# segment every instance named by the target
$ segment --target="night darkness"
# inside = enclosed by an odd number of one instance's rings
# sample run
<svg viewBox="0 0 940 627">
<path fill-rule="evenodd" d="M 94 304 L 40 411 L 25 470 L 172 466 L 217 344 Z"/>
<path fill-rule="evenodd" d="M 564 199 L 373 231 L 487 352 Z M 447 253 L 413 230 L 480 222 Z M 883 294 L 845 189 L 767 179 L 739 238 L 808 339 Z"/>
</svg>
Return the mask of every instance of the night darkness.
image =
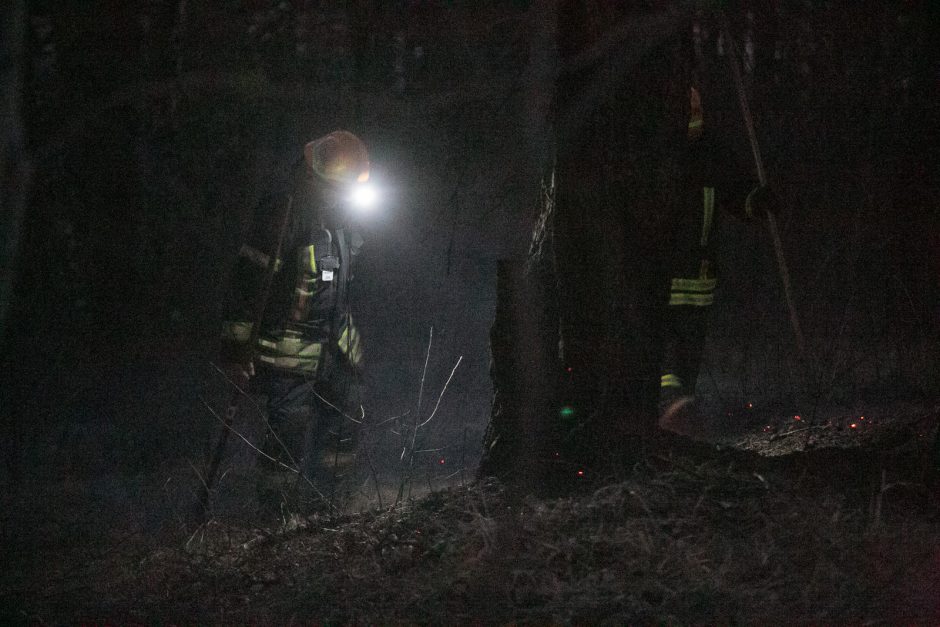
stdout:
<svg viewBox="0 0 940 627">
<path fill-rule="evenodd" d="M 0 619 L 16 624 L 229 622 L 504 623 L 937 622 L 940 618 L 940 439 L 940 215 L 936 9 L 930 1 L 576 2 L 565 0 L 232 0 L 14 1 L 4 9 L 0 54 L 4 141 L 0 163 L 0 329 L 2 333 L 0 518 L 5 568 L 0 581 Z M 294 482 L 272 509 L 256 495 L 263 424 L 257 394 L 238 394 L 217 365 L 224 302 L 255 207 L 288 182 L 306 143 L 338 128 L 353 131 L 368 147 L 377 206 L 356 219 L 364 240 L 349 299 L 366 350 L 355 464 L 342 481 Z M 757 186 L 753 155 L 728 59 L 736 58 L 777 210 L 775 217 L 804 348 L 798 347 L 771 235 L 763 219 L 748 221 L 720 206 L 713 226 L 718 284 L 700 354 L 693 439 L 643 424 L 658 395 L 666 279 L 679 227 L 668 211 L 672 143 L 666 123 L 675 112 L 684 139 L 692 56 L 711 62 L 705 112 L 730 145 L 724 188 Z M 206 504 L 199 499 L 222 416 L 234 397 L 239 408 Z"/>
</svg>

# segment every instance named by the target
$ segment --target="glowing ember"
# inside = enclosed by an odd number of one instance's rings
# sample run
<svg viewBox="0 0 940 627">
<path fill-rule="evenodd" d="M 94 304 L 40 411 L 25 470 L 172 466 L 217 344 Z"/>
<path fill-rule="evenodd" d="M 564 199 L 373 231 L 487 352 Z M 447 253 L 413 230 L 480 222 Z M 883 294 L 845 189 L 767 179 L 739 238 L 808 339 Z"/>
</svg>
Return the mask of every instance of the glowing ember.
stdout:
<svg viewBox="0 0 940 627">
<path fill-rule="evenodd" d="M 857 423 L 854 423 L 854 422 L 849 425 L 851 427 L 849 428 L 856 429 L 858 427 Z"/>
<path fill-rule="evenodd" d="M 577 474 L 579 477 L 583 477 L 584 476 L 584 472 L 583 470 L 579 470 L 578 469 Z"/>
<path fill-rule="evenodd" d="M 439 463 L 440 465 L 444 465 L 445 463 L 445 457 L 444 459 L 443 457 L 439 459 Z"/>
<path fill-rule="evenodd" d="M 770 425 L 765 425 L 763 429 L 764 432 L 769 432 L 772 430 L 772 426 Z"/>
<path fill-rule="evenodd" d="M 749 409 L 753 409 L 754 406 L 752 402 L 748 402 L 747 404 L 746 402 L 746 408 Z"/>
<path fill-rule="evenodd" d="M 799 415 L 794 415 L 794 420 L 797 421 L 801 421 L 802 419 L 803 418 Z"/>
</svg>

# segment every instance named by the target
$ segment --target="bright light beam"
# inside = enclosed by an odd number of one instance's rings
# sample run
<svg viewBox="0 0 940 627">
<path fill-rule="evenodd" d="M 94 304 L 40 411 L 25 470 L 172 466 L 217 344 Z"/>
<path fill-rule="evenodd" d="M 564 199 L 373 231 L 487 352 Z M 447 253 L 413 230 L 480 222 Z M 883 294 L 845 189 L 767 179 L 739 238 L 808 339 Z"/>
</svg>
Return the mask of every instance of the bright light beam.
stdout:
<svg viewBox="0 0 940 627">
<path fill-rule="evenodd" d="M 354 187 L 350 194 L 349 199 L 352 206 L 358 210 L 363 211 L 368 211 L 374 208 L 378 199 L 378 191 L 374 186 L 367 184 L 359 184 Z"/>
</svg>

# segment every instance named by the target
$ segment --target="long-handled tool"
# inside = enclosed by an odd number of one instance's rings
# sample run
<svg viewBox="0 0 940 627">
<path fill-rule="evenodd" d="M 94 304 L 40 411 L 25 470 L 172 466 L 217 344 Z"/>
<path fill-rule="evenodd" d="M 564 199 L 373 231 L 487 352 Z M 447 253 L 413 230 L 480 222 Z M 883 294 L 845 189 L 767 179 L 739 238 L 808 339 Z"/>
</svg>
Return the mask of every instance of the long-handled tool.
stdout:
<svg viewBox="0 0 940 627">
<path fill-rule="evenodd" d="M 248 346 L 249 355 L 254 353 L 270 293 L 274 275 L 281 255 L 283 243 L 292 212 L 294 197 L 292 193 L 286 201 L 283 213 L 280 217 L 280 221 L 274 254 L 269 257 L 267 267 L 255 306 Z M 200 494 L 200 504 L 206 512 L 210 493 L 226 447 L 229 434 L 233 426 L 239 403 L 240 390 L 247 383 L 248 373 L 241 375 L 241 380 L 235 382 L 235 389 L 224 415 L 224 425 L 214 448 Z M 251 358 L 246 366 L 250 366 Z"/>
<path fill-rule="evenodd" d="M 737 50 L 729 29 L 727 19 L 722 15 L 722 26 L 729 43 L 729 59 L 742 113 L 750 142 L 759 182 L 761 186 L 767 185 L 767 178 L 742 76 Z M 768 212 L 767 217 L 768 228 L 772 237 L 775 255 L 783 287 L 790 320 L 801 360 L 806 358 L 806 346 L 795 304 L 793 298 L 789 272 L 775 216 Z"/>
</svg>

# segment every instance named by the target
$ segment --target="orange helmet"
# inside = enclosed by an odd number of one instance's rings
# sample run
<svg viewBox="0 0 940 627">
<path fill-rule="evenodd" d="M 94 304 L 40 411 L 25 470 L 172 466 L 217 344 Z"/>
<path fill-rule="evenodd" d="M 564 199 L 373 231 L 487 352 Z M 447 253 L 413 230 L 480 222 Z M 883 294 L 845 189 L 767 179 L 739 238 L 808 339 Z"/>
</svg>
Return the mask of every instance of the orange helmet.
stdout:
<svg viewBox="0 0 940 627">
<path fill-rule="evenodd" d="M 304 147 L 304 158 L 309 169 L 318 176 L 328 181 L 342 183 L 365 182 L 369 177 L 369 162 L 366 148 L 362 141 L 353 133 L 341 130 L 337 130 L 310 142 Z"/>
</svg>

